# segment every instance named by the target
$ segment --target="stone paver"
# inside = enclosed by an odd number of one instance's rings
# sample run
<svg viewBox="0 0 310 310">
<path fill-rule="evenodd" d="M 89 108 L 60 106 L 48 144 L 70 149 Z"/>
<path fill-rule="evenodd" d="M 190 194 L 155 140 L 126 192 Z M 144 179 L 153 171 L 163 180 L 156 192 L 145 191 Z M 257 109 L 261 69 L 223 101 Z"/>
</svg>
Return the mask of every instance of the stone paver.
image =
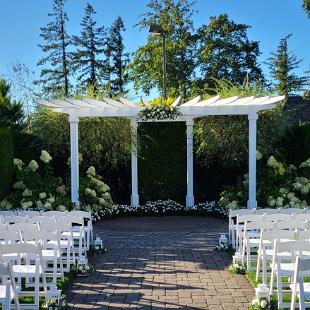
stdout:
<svg viewBox="0 0 310 310">
<path fill-rule="evenodd" d="M 231 258 L 225 253 L 220 253 L 214 250 L 219 234 L 227 230 L 227 222 L 218 219 L 199 217 L 138 217 L 104 221 L 95 226 L 95 232 L 102 237 L 108 252 L 100 256 L 96 256 L 92 262 L 96 268 L 96 272 L 88 277 L 77 277 L 70 287 L 67 294 L 69 306 L 73 309 L 151 309 L 155 310 L 164 309 L 246 309 L 255 292 L 244 276 L 228 273 L 227 268 L 231 262 Z"/>
</svg>

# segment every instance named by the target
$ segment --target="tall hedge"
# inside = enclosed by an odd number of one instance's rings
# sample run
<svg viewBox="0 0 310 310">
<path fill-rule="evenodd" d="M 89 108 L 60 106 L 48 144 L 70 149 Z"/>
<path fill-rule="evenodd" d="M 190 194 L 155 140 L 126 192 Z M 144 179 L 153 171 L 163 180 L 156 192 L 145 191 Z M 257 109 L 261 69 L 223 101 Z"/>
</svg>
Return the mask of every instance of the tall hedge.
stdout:
<svg viewBox="0 0 310 310">
<path fill-rule="evenodd" d="M 12 164 L 14 156 L 14 145 L 11 131 L 7 128 L 0 128 L 0 199 L 4 198 L 10 190 L 13 180 L 13 175 L 14 173 Z"/>
<path fill-rule="evenodd" d="M 139 190 L 140 198 L 142 203 L 149 200 L 168 199 L 172 199 L 185 204 L 186 186 L 186 127 L 184 122 L 166 123 L 143 123 L 139 125 L 139 158 L 138 162 L 139 186 Z"/>
</svg>

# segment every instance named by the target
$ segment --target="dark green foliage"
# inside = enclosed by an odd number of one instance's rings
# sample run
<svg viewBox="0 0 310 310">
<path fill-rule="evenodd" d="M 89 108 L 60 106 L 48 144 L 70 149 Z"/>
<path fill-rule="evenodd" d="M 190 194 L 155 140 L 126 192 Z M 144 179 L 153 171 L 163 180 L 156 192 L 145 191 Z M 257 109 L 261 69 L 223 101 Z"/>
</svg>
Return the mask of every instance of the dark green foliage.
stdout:
<svg viewBox="0 0 310 310">
<path fill-rule="evenodd" d="M 271 54 L 267 64 L 269 65 L 270 73 L 275 82 L 275 90 L 281 95 L 287 96 L 291 94 L 297 93 L 303 90 L 308 80 L 308 77 L 298 77 L 295 73 L 294 75 L 294 70 L 298 68 L 300 63 L 302 62 L 302 59 L 298 60 L 294 53 L 288 50 L 288 40 L 291 36 L 291 34 L 280 40 L 277 50 Z"/>
<path fill-rule="evenodd" d="M 306 124 L 296 125 L 288 128 L 284 136 L 281 144 L 282 146 L 282 150 L 281 154 L 282 154 L 286 163 L 291 163 L 295 165 L 299 164 L 306 159 L 310 158 L 310 123 L 304 123 Z"/>
<path fill-rule="evenodd" d="M 10 128 L 15 131 L 23 130 L 25 123 L 25 117 L 23 109 L 23 106 L 21 102 L 13 102 L 10 95 L 10 86 L 5 80 L 0 78 L 0 126 Z"/>
<path fill-rule="evenodd" d="M 123 21 L 121 17 L 117 17 L 117 18 L 110 28 L 108 33 L 107 42 L 106 54 L 108 63 L 109 82 L 110 92 L 114 95 L 118 95 L 126 93 L 125 88 L 128 81 L 128 73 L 125 69 L 129 62 L 129 54 L 125 52 L 125 46 L 124 46 L 122 33 L 125 29 Z"/>
<path fill-rule="evenodd" d="M 39 60 L 38 66 L 47 66 L 41 70 L 41 80 L 37 81 L 38 83 L 42 85 L 43 92 L 48 96 L 68 96 L 70 91 L 70 83 L 69 79 L 70 73 L 70 53 L 67 51 L 71 43 L 71 39 L 66 30 L 66 24 L 68 21 L 68 17 L 64 9 L 64 4 L 65 0 L 54 0 L 52 13 L 48 14 L 53 20 L 48 23 L 47 26 L 41 28 L 41 33 L 40 37 L 43 39 L 44 43 L 39 45 L 42 51 L 47 55 Z"/>
<path fill-rule="evenodd" d="M 202 79 L 204 83 L 209 83 L 214 84 L 210 78 L 221 79 L 225 78 L 234 84 L 242 84 L 247 75 L 251 81 L 259 81 L 263 80 L 263 74 L 257 62 L 257 58 L 260 54 L 259 45 L 259 41 L 249 41 L 247 31 L 250 26 L 243 24 L 238 24 L 228 18 L 227 14 L 212 17 L 209 24 L 201 26 L 197 31 L 196 38 L 198 45 L 198 65 L 202 75 Z"/>
<path fill-rule="evenodd" d="M 186 0 L 172 1 L 174 0 L 150 0 L 147 5 L 148 12 L 142 15 L 142 18 L 137 25 L 142 29 L 148 30 L 151 24 L 158 24 L 163 28 L 166 34 L 167 68 L 167 82 L 168 96 L 187 96 L 189 92 L 190 82 L 194 74 L 195 65 L 194 44 L 192 33 L 193 27 L 192 15 L 193 11 L 192 7 L 193 3 Z M 163 66 L 162 55 L 162 38 L 157 36 L 149 36 L 146 44 L 142 46 L 135 52 L 133 61 L 130 65 L 131 72 L 134 84 L 136 90 L 140 89 L 147 94 L 155 87 L 163 92 L 163 77 L 162 70 Z"/>
<path fill-rule="evenodd" d="M 179 202 L 184 203 L 186 188 L 186 146 L 185 123 L 174 122 L 172 123 L 142 123 L 139 127 L 139 137 L 141 137 L 139 153 L 139 185 L 141 201 L 164 199 L 170 198 Z"/>
<path fill-rule="evenodd" d="M 0 128 L 0 181 L 0 200 L 2 199 L 9 193 L 13 180 L 14 169 L 12 164 L 14 156 L 13 140 L 12 135 L 10 129 L 6 128 Z"/>
<path fill-rule="evenodd" d="M 94 17 L 96 13 L 92 6 L 88 3 L 87 3 L 84 16 L 81 23 L 82 30 L 79 37 L 78 35 L 73 37 L 76 50 L 73 54 L 74 62 L 74 70 L 77 74 L 77 79 L 81 86 L 88 86 L 90 85 L 95 86 L 99 84 L 102 78 L 106 73 L 106 68 L 104 68 L 104 61 L 99 57 L 103 54 L 106 41 L 105 37 L 106 35 L 104 27 L 96 27 L 97 22 L 95 21 Z"/>
</svg>

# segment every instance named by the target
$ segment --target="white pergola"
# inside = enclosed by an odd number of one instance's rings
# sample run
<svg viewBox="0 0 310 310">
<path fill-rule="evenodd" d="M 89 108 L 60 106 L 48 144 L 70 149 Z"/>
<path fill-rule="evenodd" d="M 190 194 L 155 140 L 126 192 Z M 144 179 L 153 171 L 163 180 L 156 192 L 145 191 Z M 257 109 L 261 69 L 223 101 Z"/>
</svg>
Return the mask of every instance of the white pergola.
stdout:
<svg viewBox="0 0 310 310">
<path fill-rule="evenodd" d="M 249 176 L 248 199 L 247 208 L 256 208 L 256 144 L 258 112 L 272 109 L 276 106 L 276 102 L 283 100 L 285 96 L 279 96 L 273 97 L 267 96 L 258 98 L 253 96 L 244 98 L 239 98 L 238 96 L 222 99 L 217 96 L 204 100 L 199 96 L 181 104 L 181 97 L 177 98 L 172 106 L 178 106 L 183 117 L 173 120 L 161 120 L 164 121 L 185 121 L 187 128 L 187 187 L 186 204 L 189 208 L 194 205 L 193 184 L 193 127 L 195 118 L 213 115 L 247 115 L 249 123 Z M 39 104 L 50 107 L 55 112 L 69 114 L 70 132 L 71 158 L 71 199 L 74 204 L 79 205 L 79 171 L 78 148 L 78 125 L 80 117 L 122 117 L 131 119 L 132 135 L 132 147 L 131 160 L 132 182 L 131 206 L 139 206 L 138 181 L 137 142 L 137 131 L 138 123 L 142 122 L 139 118 L 138 112 L 150 106 L 147 101 L 143 101 L 143 105 L 121 98 L 117 100 L 106 98 L 99 100 L 83 98 L 84 99 L 68 99 L 36 100 Z"/>
</svg>

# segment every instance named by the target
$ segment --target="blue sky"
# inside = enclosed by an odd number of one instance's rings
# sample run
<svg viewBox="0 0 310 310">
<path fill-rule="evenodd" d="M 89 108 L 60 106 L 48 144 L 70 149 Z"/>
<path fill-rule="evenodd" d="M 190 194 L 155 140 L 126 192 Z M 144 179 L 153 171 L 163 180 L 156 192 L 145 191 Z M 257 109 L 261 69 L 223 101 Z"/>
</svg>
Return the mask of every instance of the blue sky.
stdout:
<svg viewBox="0 0 310 310">
<path fill-rule="evenodd" d="M 301 0 L 261 0 L 257 1 L 243 0 L 197 0 L 195 7 L 197 12 L 194 16 L 194 23 L 195 27 L 208 23 L 209 17 L 225 13 L 236 22 L 252 25 L 248 32 L 250 40 L 259 40 L 262 53 L 259 60 L 263 62 L 267 59 L 271 51 L 275 50 L 281 38 L 290 33 L 294 34 L 289 42 L 289 47 L 298 57 L 305 59 L 297 73 L 301 74 L 310 67 L 310 21 L 301 7 Z M 42 53 L 37 45 L 40 41 L 40 27 L 45 25 L 48 21 L 47 13 L 51 10 L 53 0 L 1 0 L 1 14 L 0 23 L 1 35 L 0 62 L 0 74 L 6 74 L 11 64 L 17 61 L 24 63 L 32 70 L 38 72 L 36 64 Z M 145 11 L 146 0 L 89 0 L 98 13 L 97 18 L 98 22 L 108 27 L 119 14 L 123 18 L 127 30 L 125 34 L 125 43 L 128 51 L 133 51 L 139 46 L 145 43 L 148 35 L 147 31 L 140 31 L 134 27 L 139 15 Z M 71 34 L 77 34 L 80 28 L 79 24 L 83 15 L 87 0 L 67 0 L 66 7 L 70 20 L 67 31 Z M 267 73 L 266 68 L 263 64 L 263 70 Z"/>
</svg>

